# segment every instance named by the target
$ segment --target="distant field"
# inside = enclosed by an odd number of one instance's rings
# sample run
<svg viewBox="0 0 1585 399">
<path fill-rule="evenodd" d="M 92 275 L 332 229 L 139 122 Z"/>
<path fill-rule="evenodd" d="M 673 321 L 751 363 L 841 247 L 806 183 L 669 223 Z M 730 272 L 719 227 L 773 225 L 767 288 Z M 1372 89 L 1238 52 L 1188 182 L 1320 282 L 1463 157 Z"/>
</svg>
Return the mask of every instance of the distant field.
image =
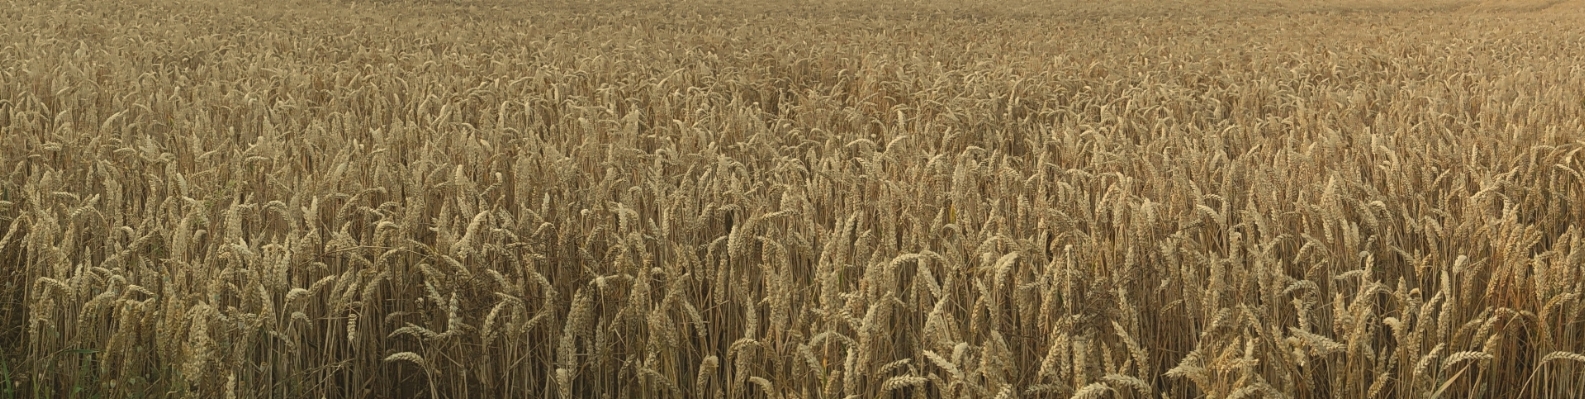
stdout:
<svg viewBox="0 0 1585 399">
<path fill-rule="evenodd" d="M 658 2 L 274 2 L 158 1 L 10 1 L 0 13 L 0 398 L 1355 398 L 1576 397 L 1585 387 L 1585 6 L 1573 2 L 1138 2 L 944 1 Z"/>
</svg>

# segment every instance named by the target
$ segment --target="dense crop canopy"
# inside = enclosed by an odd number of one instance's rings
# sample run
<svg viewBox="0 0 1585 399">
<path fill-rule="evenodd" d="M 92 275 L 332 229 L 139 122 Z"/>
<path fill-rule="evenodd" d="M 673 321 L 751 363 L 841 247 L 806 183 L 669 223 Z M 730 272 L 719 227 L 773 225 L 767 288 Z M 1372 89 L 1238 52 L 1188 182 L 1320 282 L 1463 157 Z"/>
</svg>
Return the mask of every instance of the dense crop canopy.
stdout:
<svg viewBox="0 0 1585 399">
<path fill-rule="evenodd" d="M 1585 154 L 1585 15 L 1572 3 L 1433 2 L 1414 5 L 1279 2 L 1086 5 L 1016 1 L 971 7 L 960 2 L 743 4 L 632 2 L 279 3 L 156 0 L 12 2 L 0 13 L 0 397 L 521 398 L 858 398 L 1279 397 L 1316 398 L 1566 397 L 1585 389 Z"/>
</svg>

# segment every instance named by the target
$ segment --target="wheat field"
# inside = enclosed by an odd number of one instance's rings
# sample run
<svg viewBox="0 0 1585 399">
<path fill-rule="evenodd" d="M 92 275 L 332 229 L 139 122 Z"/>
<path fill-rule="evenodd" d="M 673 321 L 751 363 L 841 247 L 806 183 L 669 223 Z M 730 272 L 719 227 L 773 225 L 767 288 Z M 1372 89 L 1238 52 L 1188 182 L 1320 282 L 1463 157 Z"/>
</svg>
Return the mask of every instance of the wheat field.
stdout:
<svg viewBox="0 0 1585 399">
<path fill-rule="evenodd" d="M 1585 9 L 1574 2 L 1371 1 L 1135 2 L 897 0 L 769 2 L 661 1 L 244 2 L 231 0 L 11 1 L 0 7 L 0 382 L 0 399 L 13 398 L 1475 398 L 1562 398 L 1585 391 Z"/>
</svg>

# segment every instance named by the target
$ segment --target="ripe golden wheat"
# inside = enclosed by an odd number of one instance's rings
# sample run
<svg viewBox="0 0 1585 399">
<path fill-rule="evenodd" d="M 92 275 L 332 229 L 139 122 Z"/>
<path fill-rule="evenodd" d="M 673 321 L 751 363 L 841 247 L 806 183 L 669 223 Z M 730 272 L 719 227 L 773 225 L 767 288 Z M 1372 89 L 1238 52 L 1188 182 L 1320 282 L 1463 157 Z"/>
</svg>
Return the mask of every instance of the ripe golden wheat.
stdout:
<svg viewBox="0 0 1585 399">
<path fill-rule="evenodd" d="M 400 397 L 720 398 L 1567 397 L 1585 390 L 1585 225 L 1585 36 L 1578 5 L 1440 1 L 1399 5 L 1283 2 L 1110 6 L 1014 0 L 976 7 L 961 2 L 738 4 L 628 0 L 595 8 L 588 2 L 292 2 L 260 6 L 227 0 L 59 1 L 9 3 L 0 31 L 0 328 L 0 397 L 375 398 Z"/>
</svg>

